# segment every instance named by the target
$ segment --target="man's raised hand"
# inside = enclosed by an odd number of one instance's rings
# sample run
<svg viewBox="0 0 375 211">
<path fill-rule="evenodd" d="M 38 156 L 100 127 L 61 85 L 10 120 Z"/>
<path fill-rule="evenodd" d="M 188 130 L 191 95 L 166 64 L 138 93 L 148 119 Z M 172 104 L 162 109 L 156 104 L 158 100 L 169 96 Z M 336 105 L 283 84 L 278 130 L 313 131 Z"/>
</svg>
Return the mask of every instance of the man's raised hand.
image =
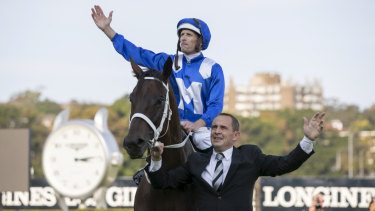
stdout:
<svg viewBox="0 0 375 211">
<path fill-rule="evenodd" d="M 323 127 L 324 121 L 323 121 L 325 114 L 325 112 L 319 113 L 318 111 L 312 118 L 309 122 L 305 116 L 304 119 L 304 133 L 306 137 L 313 141 L 320 135 L 323 129 Z"/>
<path fill-rule="evenodd" d="M 94 5 L 94 8 L 91 8 L 92 13 L 92 17 L 95 23 L 98 27 L 99 28 L 103 31 L 108 27 L 109 27 L 112 20 L 112 17 L 113 11 L 110 12 L 108 17 L 105 16 L 103 12 L 103 11 L 100 6 L 96 5 Z"/>
</svg>

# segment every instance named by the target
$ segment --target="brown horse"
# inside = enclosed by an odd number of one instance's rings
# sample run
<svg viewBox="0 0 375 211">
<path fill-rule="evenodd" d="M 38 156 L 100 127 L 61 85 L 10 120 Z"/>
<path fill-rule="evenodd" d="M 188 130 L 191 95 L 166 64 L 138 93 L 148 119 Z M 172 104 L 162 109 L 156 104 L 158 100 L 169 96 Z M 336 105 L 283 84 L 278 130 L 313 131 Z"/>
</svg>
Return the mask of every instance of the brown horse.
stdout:
<svg viewBox="0 0 375 211">
<path fill-rule="evenodd" d="M 183 141 L 182 128 L 181 130 L 179 115 L 176 101 L 168 79 L 172 72 L 172 61 L 170 57 L 165 63 L 162 72 L 153 69 L 143 72 L 139 66 L 130 58 L 133 70 L 138 82 L 130 96 L 131 106 L 131 112 L 129 128 L 129 132 L 123 143 L 125 148 L 132 159 L 142 158 L 145 151 L 149 149 L 156 141 L 160 141 L 166 146 L 162 157 L 163 162 L 162 167 L 165 171 L 179 166 L 186 162 L 188 155 L 194 151 L 190 142 Z M 156 190 L 148 182 L 146 176 L 143 176 L 136 193 L 134 211 L 187 211 L 194 210 L 194 203 L 192 193 L 190 186 L 186 186 L 180 189 Z"/>
</svg>

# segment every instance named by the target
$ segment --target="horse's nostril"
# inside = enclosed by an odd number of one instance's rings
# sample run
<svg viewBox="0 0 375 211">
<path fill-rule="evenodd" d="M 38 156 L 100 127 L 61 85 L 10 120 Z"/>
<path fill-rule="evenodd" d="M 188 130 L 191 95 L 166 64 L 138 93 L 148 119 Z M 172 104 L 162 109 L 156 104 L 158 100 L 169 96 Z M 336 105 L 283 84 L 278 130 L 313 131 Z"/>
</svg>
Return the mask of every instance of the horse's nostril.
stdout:
<svg viewBox="0 0 375 211">
<path fill-rule="evenodd" d="M 137 145 L 141 147 L 145 142 L 144 140 L 140 139 L 137 140 Z"/>
<path fill-rule="evenodd" d="M 124 139 L 123 145 L 126 150 L 131 154 L 132 153 L 137 153 L 144 148 L 145 140 L 141 139 L 131 139 L 127 137 L 127 138 Z"/>
<path fill-rule="evenodd" d="M 128 144 L 129 140 L 128 142 L 127 138 L 124 138 L 123 145 L 123 149 L 124 147 L 127 151 L 129 147 L 128 148 Z"/>
</svg>

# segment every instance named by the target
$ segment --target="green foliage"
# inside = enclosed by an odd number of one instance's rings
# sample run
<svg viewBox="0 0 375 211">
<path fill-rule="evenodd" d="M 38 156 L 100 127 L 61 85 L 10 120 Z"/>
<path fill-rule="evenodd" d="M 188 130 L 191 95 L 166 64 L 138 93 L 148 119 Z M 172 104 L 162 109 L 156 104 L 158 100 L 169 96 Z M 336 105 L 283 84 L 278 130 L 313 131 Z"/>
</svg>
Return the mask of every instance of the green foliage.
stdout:
<svg viewBox="0 0 375 211">
<path fill-rule="evenodd" d="M 50 99 L 45 99 L 47 100 L 37 102 L 36 105 L 37 110 L 41 113 L 48 114 L 58 114 L 59 111 L 61 111 L 61 106 L 58 104 L 54 102 L 49 100 Z"/>
<path fill-rule="evenodd" d="M 281 146 L 282 144 L 281 135 L 275 124 L 267 119 L 263 118 L 250 118 L 250 119 L 238 117 L 240 122 L 241 128 L 241 134 L 239 144 L 252 144 L 256 145 L 260 147 L 264 153 L 269 154 L 281 154 L 283 149 L 284 148 L 274 147 L 272 146 Z"/>
<path fill-rule="evenodd" d="M 327 122 L 334 119 L 339 119 L 343 124 L 345 128 L 349 127 L 350 124 L 354 121 L 360 118 L 362 114 L 359 110 L 358 106 L 354 105 L 339 104 L 336 102 L 328 105 L 325 105 L 325 111 L 329 114 L 326 118 Z"/>
<path fill-rule="evenodd" d="M 372 126 L 369 120 L 365 119 L 359 119 L 354 121 L 349 125 L 350 131 L 357 132 L 364 130 L 371 130 L 372 128 Z"/>
<path fill-rule="evenodd" d="M 22 92 L 15 95 L 11 97 L 11 98 L 10 102 L 18 104 L 24 103 L 22 104 L 28 105 L 26 104 L 34 105 L 39 102 L 39 101 L 41 94 L 40 92 L 36 91 L 27 90 L 24 92 Z"/>
<path fill-rule="evenodd" d="M 370 108 L 365 110 L 364 110 L 363 114 L 365 119 L 367 119 L 373 127 L 375 124 L 375 105 Z"/>
<path fill-rule="evenodd" d="M 122 97 L 114 102 L 111 106 L 111 109 L 116 112 L 118 116 L 123 117 L 129 116 L 130 112 L 130 104 L 131 106 L 129 99 L 129 95 L 127 94 Z"/>
<path fill-rule="evenodd" d="M 40 124 L 34 124 L 30 126 L 31 132 L 31 164 L 34 172 L 33 177 L 34 178 L 40 178 L 44 176 L 42 169 L 42 151 L 44 142 L 46 139 L 50 131 L 49 129 Z"/>
<path fill-rule="evenodd" d="M 0 128 L 13 128 L 17 125 L 21 125 L 22 123 L 21 117 L 21 113 L 20 109 L 14 106 L 7 104 L 0 104 Z"/>
<path fill-rule="evenodd" d="M 284 152 L 288 152 L 296 146 L 303 137 L 304 136 L 303 127 L 304 120 L 302 119 L 305 117 L 309 119 L 316 113 L 311 110 L 294 110 L 286 109 L 288 110 L 284 110 L 278 111 L 276 112 L 279 119 L 283 119 L 285 121 L 281 129 L 282 133 L 282 135 L 285 139 L 285 141 L 288 146 L 285 147 L 286 151 Z"/>
</svg>

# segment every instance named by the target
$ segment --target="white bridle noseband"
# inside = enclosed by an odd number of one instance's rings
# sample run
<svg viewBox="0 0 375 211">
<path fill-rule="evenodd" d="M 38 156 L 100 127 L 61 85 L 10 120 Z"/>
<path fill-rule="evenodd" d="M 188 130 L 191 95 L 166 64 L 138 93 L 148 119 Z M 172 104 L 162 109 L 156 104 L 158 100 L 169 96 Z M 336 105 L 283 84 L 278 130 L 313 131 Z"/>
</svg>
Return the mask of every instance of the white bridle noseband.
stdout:
<svg viewBox="0 0 375 211">
<path fill-rule="evenodd" d="M 156 127 L 152 121 L 145 115 L 141 113 L 135 113 L 131 118 L 129 124 L 129 128 L 134 118 L 140 118 L 142 119 L 153 129 L 154 133 L 154 137 L 153 139 L 148 141 L 149 146 L 152 147 L 158 144 L 157 139 L 163 137 L 167 132 L 169 127 L 169 123 L 171 119 L 172 111 L 169 104 L 169 90 L 168 85 L 159 79 L 154 77 L 144 77 L 145 80 L 155 80 L 161 82 L 166 89 L 166 99 L 163 111 L 163 115 L 159 126 L 157 129 Z M 182 143 L 172 145 L 164 146 L 164 148 L 178 148 L 184 146 L 186 142 L 191 134 L 190 132 L 189 134 Z M 168 118 L 167 127 L 163 135 L 159 136 L 162 131 L 164 123 L 167 117 L 168 116 Z M 169 111 L 169 115 L 168 115 L 168 111 Z"/>
</svg>

